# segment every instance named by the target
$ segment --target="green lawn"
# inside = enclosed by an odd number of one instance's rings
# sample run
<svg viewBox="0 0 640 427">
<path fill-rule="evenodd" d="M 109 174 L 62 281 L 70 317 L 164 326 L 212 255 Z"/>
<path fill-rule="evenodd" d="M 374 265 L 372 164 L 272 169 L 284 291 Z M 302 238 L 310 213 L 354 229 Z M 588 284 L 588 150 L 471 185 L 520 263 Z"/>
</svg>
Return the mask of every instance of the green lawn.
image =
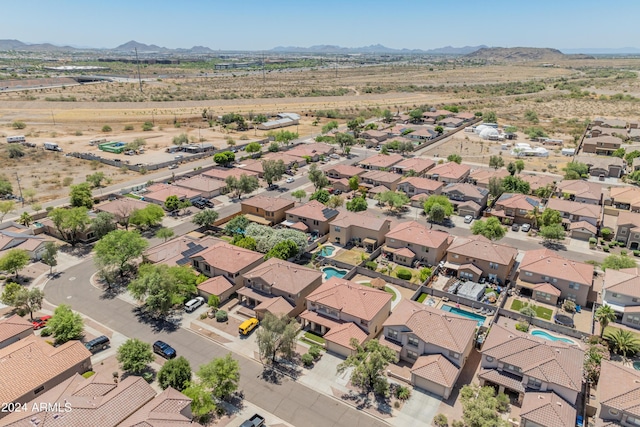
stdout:
<svg viewBox="0 0 640 427">
<path fill-rule="evenodd" d="M 553 314 L 552 310 L 544 307 L 538 306 L 532 304 L 532 306 L 535 310 L 537 314 L 537 317 L 541 318 L 545 320 L 551 320 Z M 514 311 L 519 312 L 523 307 L 529 304 L 520 300 L 514 300 L 511 306 L 510 310 Z"/>
<path fill-rule="evenodd" d="M 428 294 L 426 293 L 421 293 L 418 298 L 417 301 L 417 302 L 422 303 L 425 301 L 428 296 Z"/>
<path fill-rule="evenodd" d="M 324 338 L 317 335 L 308 331 L 304 333 L 304 337 L 305 339 L 313 342 L 319 344 L 324 345 L 326 341 L 325 340 Z"/>
</svg>

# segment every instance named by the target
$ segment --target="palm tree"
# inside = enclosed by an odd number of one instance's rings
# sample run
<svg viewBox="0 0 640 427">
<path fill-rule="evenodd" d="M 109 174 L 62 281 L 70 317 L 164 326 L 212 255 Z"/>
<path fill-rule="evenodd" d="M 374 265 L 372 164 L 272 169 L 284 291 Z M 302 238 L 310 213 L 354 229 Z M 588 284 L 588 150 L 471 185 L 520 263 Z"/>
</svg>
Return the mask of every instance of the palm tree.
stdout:
<svg viewBox="0 0 640 427">
<path fill-rule="evenodd" d="M 531 220 L 532 224 L 531 224 L 533 228 L 537 228 L 541 218 L 541 213 L 538 206 L 535 206 L 531 211 L 526 214 L 526 218 Z"/>
<path fill-rule="evenodd" d="M 615 331 L 607 335 L 607 340 L 616 354 L 621 354 L 625 359 L 628 355 L 632 356 L 640 350 L 640 341 L 638 341 L 633 333 L 629 331 L 620 329 L 616 329 Z"/>
<path fill-rule="evenodd" d="M 29 226 L 33 220 L 33 219 L 27 212 L 23 212 L 20 217 L 18 221 L 21 224 L 27 227 L 29 227 Z"/>
<path fill-rule="evenodd" d="M 602 338 L 604 331 L 608 324 L 616 319 L 616 314 L 614 310 L 608 305 L 602 305 L 596 310 L 595 315 L 595 319 L 600 325 L 600 338 Z"/>
</svg>

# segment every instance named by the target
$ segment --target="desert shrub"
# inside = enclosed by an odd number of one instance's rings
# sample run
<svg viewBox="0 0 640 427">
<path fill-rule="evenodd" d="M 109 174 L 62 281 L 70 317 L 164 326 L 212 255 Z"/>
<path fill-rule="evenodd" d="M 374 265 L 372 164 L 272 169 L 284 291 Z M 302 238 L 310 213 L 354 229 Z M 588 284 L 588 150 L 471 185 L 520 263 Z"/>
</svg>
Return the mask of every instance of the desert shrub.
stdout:
<svg viewBox="0 0 640 427">
<path fill-rule="evenodd" d="M 305 367 L 309 367 L 313 364 L 314 358 L 310 353 L 305 353 L 307 354 L 302 355 L 301 360 Z"/>
<path fill-rule="evenodd" d="M 526 322 L 518 322 L 515 327 L 516 327 L 516 330 L 523 332 L 528 332 L 529 328 L 529 324 Z"/>
<path fill-rule="evenodd" d="M 222 310 L 218 310 L 215 315 L 217 323 L 218 322 L 225 322 L 228 320 L 228 316 L 226 311 Z"/>
<path fill-rule="evenodd" d="M 563 308 L 566 312 L 573 313 L 576 311 L 576 304 L 572 301 L 567 299 L 563 304 Z"/>
<path fill-rule="evenodd" d="M 634 250 L 633 253 L 633 255 L 637 257 L 640 256 L 640 250 Z"/>
<path fill-rule="evenodd" d="M 21 121 L 15 121 L 12 123 L 12 127 L 15 129 L 25 129 L 27 124 Z"/>
<path fill-rule="evenodd" d="M 404 280 L 410 280 L 412 277 L 412 272 L 408 270 L 403 268 L 399 268 L 396 273 L 397 277 Z"/>
<path fill-rule="evenodd" d="M 407 400 L 411 395 L 411 391 L 408 387 L 402 386 L 398 386 L 395 391 L 396 398 L 403 401 Z"/>
<path fill-rule="evenodd" d="M 134 129 L 133 125 L 125 125 L 124 128 L 125 131 L 130 131 L 134 130 Z"/>
<path fill-rule="evenodd" d="M 605 227 L 601 229 L 600 232 L 601 235 L 604 240 L 609 240 L 611 237 L 613 232 L 612 231 L 610 228 Z"/>
<path fill-rule="evenodd" d="M 443 414 L 439 413 L 441 414 L 437 414 L 433 419 L 433 422 L 434 426 L 439 427 L 448 427 L 448 421 L 447 417 Z"/>
<path fill-rule="evenodd" d="M 314 345 L 311 346 L 308 352 L 314 359 L 318 359 L 320 356 L 322 352 L 322 350 L 320 346 L 314 344 Z"/>
<path fill-rule="evenodd" d="M 596 245 L 597 243 L 597 239 L 595 237 L 591 237 L 590 239 L 589 237 L 589 244 L 592 245 Z"/>
<path fill-rule="evenodd" d="M 365 263 L 365 267 L 371 270 L 375 271 L 377 268 L 377 263 L 373 261 L 368 261 Z"/>
<path fill-rule="evenodd" d="M 107 125 L 104 125 L 102 128 L 102 132 L 111 132 L 112 130 L 111 126 Z"/>
<path fill-rule="evenodd" d="M 145 131 L 151 131 L 153 128 L 153 123 L 149 122 L 144 122 L 144 124 L 142 126 L 142 130 Z"/>
</svg>

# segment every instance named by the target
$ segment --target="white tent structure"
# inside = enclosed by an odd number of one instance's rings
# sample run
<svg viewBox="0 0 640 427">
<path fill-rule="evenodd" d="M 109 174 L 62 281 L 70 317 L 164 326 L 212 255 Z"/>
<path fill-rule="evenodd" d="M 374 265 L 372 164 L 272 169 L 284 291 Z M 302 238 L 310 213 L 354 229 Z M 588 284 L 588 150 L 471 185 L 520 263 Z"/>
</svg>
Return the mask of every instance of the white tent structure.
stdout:
<svg viewBox="0 0 640 427">
<path fill-rule="evenodd" d="M 481 138 L 486 140 L 491 139 L 497 139 L 499 135 L 499 134 L 498 130 L 490 127 L 486 127 L 478 134 Z"/>
<path fill-rule="evenodd" d="M 474 128 L 474 132 L 478 134 L 479 134 L 485 129 L 490 128 L 482 123 L 481 125 L 479 125 Z"/>
</svg>

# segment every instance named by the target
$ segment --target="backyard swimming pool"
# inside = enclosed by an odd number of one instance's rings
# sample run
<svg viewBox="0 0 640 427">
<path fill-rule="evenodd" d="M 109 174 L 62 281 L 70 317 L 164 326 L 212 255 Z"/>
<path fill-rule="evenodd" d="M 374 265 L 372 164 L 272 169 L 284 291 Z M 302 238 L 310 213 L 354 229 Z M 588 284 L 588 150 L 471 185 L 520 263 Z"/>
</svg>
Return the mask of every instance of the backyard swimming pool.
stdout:
<svg viewBox="0 0 640 427">
<path fill-rule="evenodd" d="M 318 255 L 324 257 L 330 257 L 334 252 L 336 248 L 333 246 L 327 245 L 329 246 L 323 246 L 321 250 L 319 252 L 318 250 Z"/>
<path fill-rule="evenodd" d="M 478 326 L 482 326 L 486 318 L 487 317 L 477 314 L 455 307 L 447 305 L 442 305 L 441 310 L 453 313 L 463 317 L 475 320 L 478 322 Z"/>
<path fill-rule="evenodd" d="M 321 270 L 323 271 L 323 275 L 325 280 L 328 280 L 333 277 L 342 278 L 348 273 L 348 270 L 341 269 L 334 267 L 323 267 Z"/>
<path fill-rule="evenodd" d="M 559 337 L 548 333 L 548 332 L 542 330 L 536 329 L 531 332 L 531 335 L 552 341 L 559 341 L 575 345 L 576 343 L 575 341 L 570 339 L 566 338 Z"/>
</svg>

